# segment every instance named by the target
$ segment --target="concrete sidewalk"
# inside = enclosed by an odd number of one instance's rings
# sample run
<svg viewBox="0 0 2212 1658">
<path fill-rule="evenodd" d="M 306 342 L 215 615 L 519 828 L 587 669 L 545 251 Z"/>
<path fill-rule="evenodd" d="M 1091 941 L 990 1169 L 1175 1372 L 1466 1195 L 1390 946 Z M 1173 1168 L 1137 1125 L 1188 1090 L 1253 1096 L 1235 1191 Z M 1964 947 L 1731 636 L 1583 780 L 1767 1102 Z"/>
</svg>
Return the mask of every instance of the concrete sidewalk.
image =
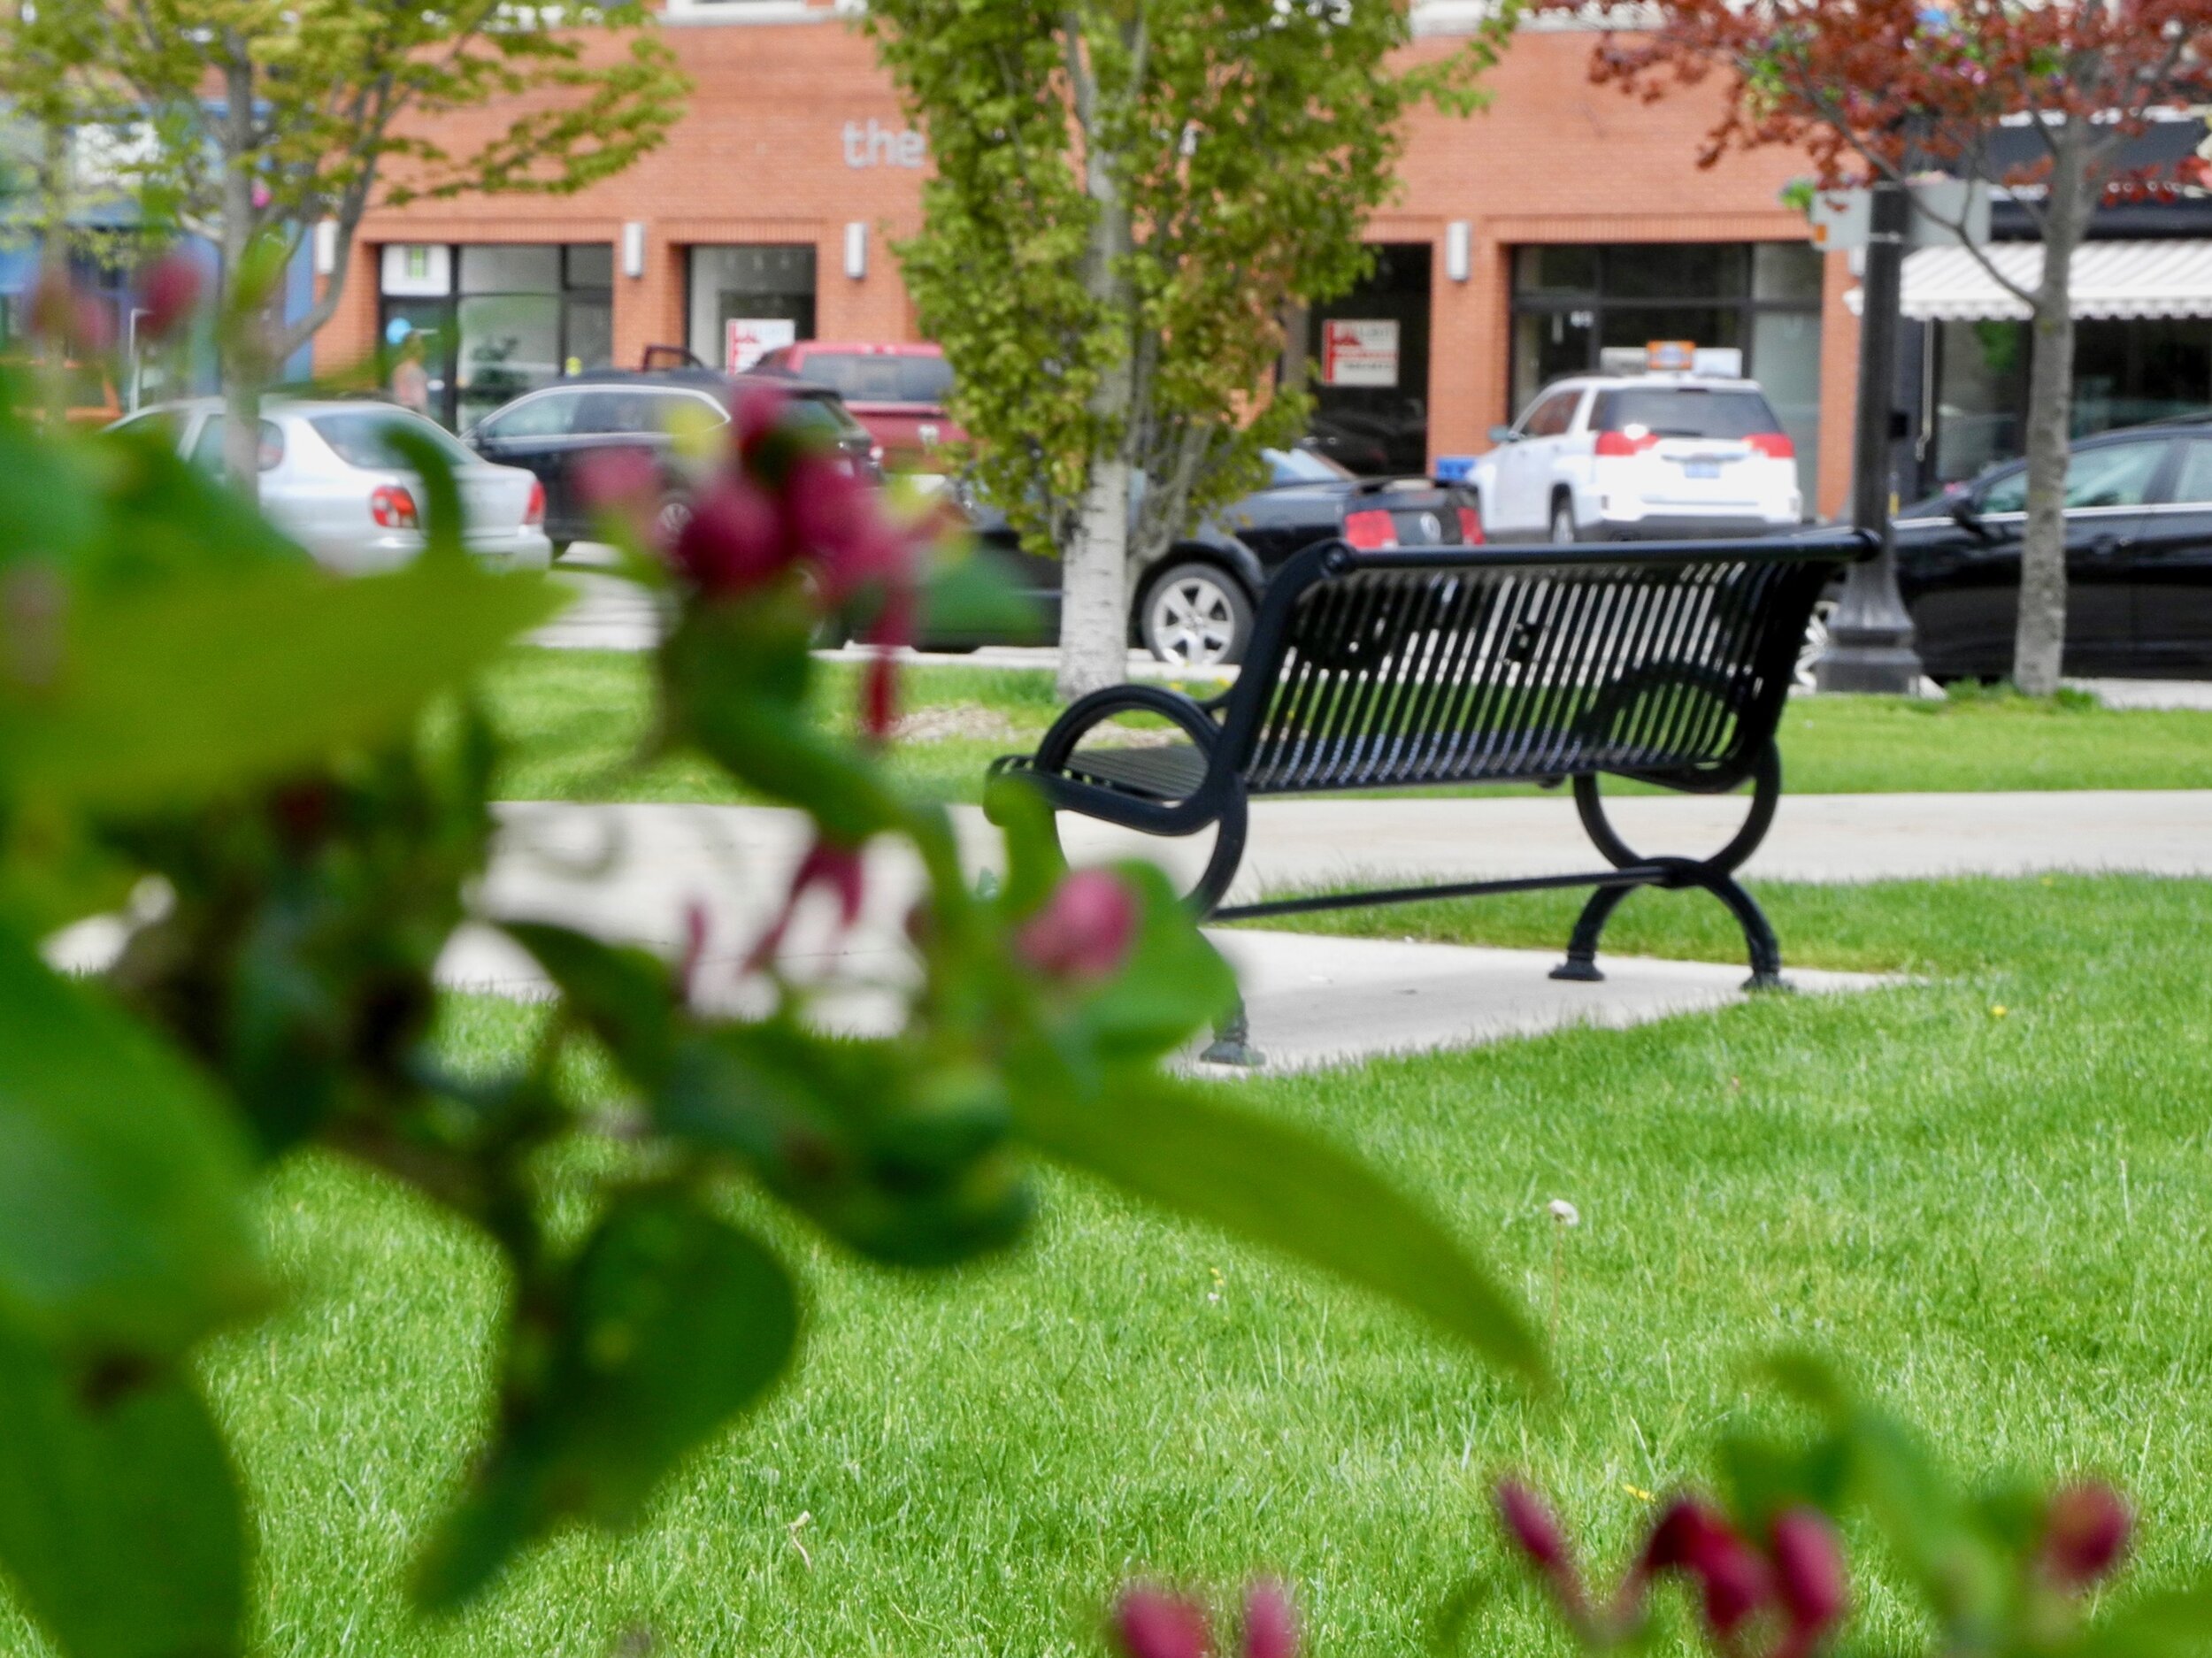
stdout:
<svg viewBox="0 0 2212 1658">
<path fill-rule="evenodd" d="M 1256 1042 L 1278 1064 L 1301 1067 L 1379 1053 L 1459 1045 L 1581 1023 L 1624 1025 L 1735 999 L 1746 971 L 1741 963 L 1678 963 L 1604 957 L 1608 982 L 1591 986 L 1549 980 L 1558 955 L 1233 930 L 1217 935 L 1244 978 Z M 503 844 L 480 900 L 486 915 L 544 917 L 673 952 L 695 903 L 707 917 L 708 983 L 736 986 L 736 965 L 768 919 L 803 848 L 807 827 L 799 814 L 766 809 L 645 805 L 513 804 L 503 808 Z M 1785 796 L 1774 831 L 1749 872 L 1776 879 L 1832 881 L 2076 869 L 2212 876 L 2212 792 Z M 1595 869 L 1601 862 L 1584 840 L 1569 799 L 1266 802 L 1256 807 L 1248 861 L 1233 897 L 1346 881 L 1471 879 Z M 893 1017 L 908 967 L 901 923 L 919 888 L 918 871 L 897 848 L 871 853 L 868 904 L 858 926 L 833 949 L 802 933 L 794 941 L 801 971 L 856 986 L 832 1003 L 831 1017 L 848 1029 L 878 1029 Z M 1639 849 L 1696 856 L 1725 840 L 1741 816 L 1741 800 L 1640 796 L 1620 799 L 1614 821 Z M 528 960 L 487 930 L 457 940 L 441 972 L 453 985 L 526 995 L 541 987 Z M 1205 857 L 1210 838 L 1171 843 L 1071 823 L 1068 850 L 1078 862 L 1149 856 L 1186 879 Z M 972 809 L 955 812 L 970 869 L 996 866 L 997 836 Z M 1812 991 L 1869 987 L 1874 978 L 1793 971 L 1793 982 Z"/>
</svg>

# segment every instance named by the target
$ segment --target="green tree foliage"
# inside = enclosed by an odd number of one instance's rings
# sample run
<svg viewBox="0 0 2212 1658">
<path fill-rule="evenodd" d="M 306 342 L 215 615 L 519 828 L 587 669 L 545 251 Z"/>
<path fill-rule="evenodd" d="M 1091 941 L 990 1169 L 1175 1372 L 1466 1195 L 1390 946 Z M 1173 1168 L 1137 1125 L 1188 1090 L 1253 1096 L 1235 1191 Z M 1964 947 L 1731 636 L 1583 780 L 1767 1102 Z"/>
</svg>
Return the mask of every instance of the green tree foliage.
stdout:
<svg viewBox="0 0 2212 1658">
<path fill-rule="evenodd" d="M 370 206 L 488 192 L 568 194 L 617 173 L 663 142 L 681 113 L 687 86 L 640 0 L 593 0 L 542 10 L 493 0 L 432 6 L 388 0 L 40 0 L 35 36 L 45 53 L 1 60 L 16 70 L 0 93 L 36 92 L 44 59 L 74 52 L 79 79 L 96 86 L 120 137 L 116 159 L 156 219 L 205 236 L 221 249 L 227 326 L 223 331 L 224 378 L 234 401 L 227 449 L 232 473 L 250 487 L 256 474 L 252 399 L 270 372 L 315 335 L 342 303 L 357 226 Z M 270 299 L 288 257 L 319 224 L 330 226 L 339 258 L 322 291 L 302 317 L 288 321 L 271 316 Z M 479 142 L 456 144 L 449 134 L 495 102 L 511 112 Z"/>
<path fill-rule="evenodd" d="M 632 1522 L 666 1474 L 763 1397 L 794 1361 L 805 1299 L 787 1260 L 730 1217 L 735 1190 L 765 1191 L 841 1247 L 895 1266 L 941 1268 L 1017 1242 L 1030 1222 L 1041 1157 L 1277 1248 L 1394 1301 L 1500 1367 L 1535 1378 L 1542 1361 L 1518 1309 L 1443 1227 L 1345 1153 L 1165 1074 L 1160 1065 L 1234 994 L 1229 972 L 1156 870 L 1066 871 L 1041 799 L 1009 793 L 1006 879 L 988 894 L 968 883 L 945 810 L 907 797 L 883 757 L 895 687 L 887 655 L 872 670 L 861 740 L 833 734 L 810 716 L 810 642 L 832 606 L 861 632 L 889 637 L 921 603 L 954 603 L 970 576 L 912 591 L 913 541 L 775 409 L 741 411 L 741 441 L 665 563 L 613 515 L 606 526 L 678 618 L 657 661 L 659 745 L 695 754 L 811 821 L 818 838 L 788 895 L 864 896 L 870 846 L 919 864 L 925 894 L 908 918 L 916 968 L 893 1030 L 864 1039 L 828 1035 L 811 1014 L 824 988 L 785 964 L 779 922 L 749 953 L 748 1012 L 728 1015 L 696 993 L 697 960 L 672 962 L 546 922 L 507 925 L 558 991 L 534 1048 L 505 1075 L 453 1075 L 431 1038 L 434 967 L 487 865 L 498 741 L 466 693 L 473 671 L 560 601 L 545 578 L 480 573 L 463 551 L 457 490 L 434 448 L 417 448 L 428 547 L 407 571 L 335 581 L 157 438 L 42 432 L 11 415 L 20 381 L 0 367 L 0 1580 L 72 1658 L 215 1658 L 241 1650 L 255 1516 L 196 1373 L 200 1345 L 269 1306 L 249 1202 L 265 1171 L 311 1150 L 384 1171 L 489 1240 L 510 1276 L 486 1440 L 468 1485 L 429 1531 L 414 1582 L 425 1607 L 457 1606 L 554 1526 Z M 36 940 L 155 889 L 100 980 L 71 980 L 40 960 Z M 549 1157 L 595 1171 L 587 1214 L 553 1214 L 540 1178 Z M 595 1055 L 622 1079 L 624 1132 L 580 1080 Z"/>
<path fill-rule="evenodd" d="M 954 406 L 978 441 L 979 480 L 1036 549 L 1064 557 L 1062 692 L 1072 695 L 1121 679 L 1131 563 L 1156 554 L 1200 511 L 1256 482 L 1261 449 L 1294 439 L 1310 413 L 1302 388 L 1271 385 L 1285 342 L 1284 311 L 1345 291 L 1366 268 L 1362 226 L 1391 193 L 1404 113 L 1423 97 L 1463 111 L 1476 103 L 1475 77 L 1495 60 L 1514 7 L 1447 58 L 1408 69 L 1392 59 L 1411 37 L 1408 4 L 1325 0 L 880 0 L 867 13 L 883 58 L 932 145 L 936 173 L 925 188 L 925 229 L 901 254 L 925 328 L 942 342 L 958 377 Z"/>
</svg>

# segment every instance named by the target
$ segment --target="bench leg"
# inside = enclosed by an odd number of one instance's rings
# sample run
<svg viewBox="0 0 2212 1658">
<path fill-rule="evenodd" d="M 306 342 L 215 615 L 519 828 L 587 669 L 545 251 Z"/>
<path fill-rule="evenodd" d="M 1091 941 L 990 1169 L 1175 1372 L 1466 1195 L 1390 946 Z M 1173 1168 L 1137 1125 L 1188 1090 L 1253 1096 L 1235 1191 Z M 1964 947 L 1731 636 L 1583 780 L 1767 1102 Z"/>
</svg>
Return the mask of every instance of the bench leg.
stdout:
<svg viewBox="0 0 2212 1658">
<path fill-rule="evenodd" d="M 1573 929 L 1565 962 L 1550 972 L 1552 979 L 1578 982 L 1602 982 L 1604 975 L 1594 963 L 1601 936 L 1612 913 L 1633 888 L 1627 887 L 1599 887 L 1592 894 Z"/>
<path fill-rule="evenodd" d="M 1202 1062 L 1242 1068 L 1257 1068 L 1264 1063 L 1264 1055 L 1250 1045 L 1246 1009 L 1240 994 L 1216 1024 L 1214 1042 L 1199 1055 Z"/>
<path fill-rule="evenodd" d="M 1726 904 L 1742 928 L 1747 946 L 1752 974 L 1743 987 L 1747 991 L 1786 991 L 1792 988 L 1783 977 L 1779 945 L 1770 922 L 1754 898 L 1730 874 L 1718 874 L 1700 883 Z"/>
</svg>

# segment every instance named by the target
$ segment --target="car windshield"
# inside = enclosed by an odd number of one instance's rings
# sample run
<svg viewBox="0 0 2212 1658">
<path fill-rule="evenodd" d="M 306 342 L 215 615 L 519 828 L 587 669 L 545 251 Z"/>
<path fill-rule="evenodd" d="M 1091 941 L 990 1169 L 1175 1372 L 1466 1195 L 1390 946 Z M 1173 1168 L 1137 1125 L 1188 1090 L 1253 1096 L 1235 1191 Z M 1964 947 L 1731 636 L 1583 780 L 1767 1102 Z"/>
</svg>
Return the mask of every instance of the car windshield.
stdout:
<svg viewBox="0 0 2212 1658">
<path fill-rule="evenodd" d="M 1340 481 L 1356 475 L 1331 458 L 1302 449 L 1282 450 L 1270 449 L 1264 454 L 1271 470 L 1271 484 L 1277 487 L 1310 483 Z"/>
<path fill-rule="evenodd" d="M 1717 390 L 1689 387 L 1652 387 L 1616 389 L 1601 394 L 1591 424 L 1599 432 L 1624 432 L 1634 436 L 1733 439 L 1781 432 L 1781 426 L 1762 394 L 1749 390 Z"/>
<path fill-rule="evenodd" d="M 789 416 L 794 424 L 804 429 L 823 433 L 841 439 L 867 436 L 866 429 L 846 409 L 836 396 L 809 395 L 803 393 L 791 398 Z"/>
<path fill-rule="evenodd" d="M 842 352 L 808 352 L 796 371 L 803 380 L 833 388 L 849 402 L 941 404 L 950 391 L 952 377 L 949 366 L 941 357 Z"/>
<path fill-rule="evenodd" d="M 341 459 L 352 466 L 372 470 L 407 470 L 412 465 L 394 440 L 396 434 L 403 431 L 426 442 L 455 465 L 475 464 L 477 457 L 436 424 L 406 411 L 392 408 L 366 408 L 311 416 L 307 423 Z"/>
</svg>

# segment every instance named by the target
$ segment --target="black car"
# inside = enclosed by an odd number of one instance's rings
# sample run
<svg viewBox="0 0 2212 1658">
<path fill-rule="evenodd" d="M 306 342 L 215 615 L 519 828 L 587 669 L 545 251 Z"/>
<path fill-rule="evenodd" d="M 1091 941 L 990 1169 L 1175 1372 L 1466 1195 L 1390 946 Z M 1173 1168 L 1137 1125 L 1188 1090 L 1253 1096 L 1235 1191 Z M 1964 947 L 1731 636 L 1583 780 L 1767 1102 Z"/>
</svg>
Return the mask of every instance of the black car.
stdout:
<svg viewBox="0 0 2212 1658">
<path fill-rule="evenodd" d="M 1133 593 L 1130 638 L 1163 660 L 1187 667 L 1235 663 L 1249 640 L 1256 603 L 1271 575 L 1296 553 L 1317 541 L 1340 536 L 1359 548 L 1461 547 L 1483 541 L 1473 494 L 1425 479 L 1360 478 L 1325 457 L 1300 449 L 1267 451 L 1270 483 L 1212 514 L 1139 573 Z M 1023 637 L 936 636 L 922 642 L 941 649 L 964 649 L 978 643 L 1048 643 L 1058 638 L 1061 565 L 1056 559 L 1026 554 L 1002 513 L 970 500 L 964 503 L 983 546 L 1010 568 L 1017 586 L 1031 600 L 1038 626 Z"/>
<path fill-rule="evenodd" d="M 2066 480 L 2068 596 L 2064 666 L 2069 673 L 2126 677 L 2200 676 L 2212 672 L 2212 419 L 2126 429 L 2081 441 L 2073 448 Z M 1917 630 L 1916 648 L 1930 675 L 1940 680 L 2008 676 L 2013 662 L 2026 487 L 2025 464 L 2015 462 L 1903 510 L 1896 525 L 1900 587 Z"/>
<path fill-rule="evenodd" d="M 545 530 L 557 554 L 571 542 L 593 534 L 589 514 L 577 490 L 577 467 L 584 457 L 610 450 L 636 449 L 652 457 L 662 476 L 662 531 L 671 534 L 687 518 L 701 474 L 699 464 L 681 451 L 679 434 L 727 421 L 735 402 L 751 384 L 769 385 L 789 399 L 794 417 L 818 427 L 861 475 L 879 481 L 881 473 L 873 440 L 833 390 L 783 379 L 725 374 L 688 365 L 670 369 L 591 371 L 523 395 L 496 410 L 463 434 L 465 441 L 488 460 L 528 468 L 542 480 L 546 495 Z"/>
</svg>

